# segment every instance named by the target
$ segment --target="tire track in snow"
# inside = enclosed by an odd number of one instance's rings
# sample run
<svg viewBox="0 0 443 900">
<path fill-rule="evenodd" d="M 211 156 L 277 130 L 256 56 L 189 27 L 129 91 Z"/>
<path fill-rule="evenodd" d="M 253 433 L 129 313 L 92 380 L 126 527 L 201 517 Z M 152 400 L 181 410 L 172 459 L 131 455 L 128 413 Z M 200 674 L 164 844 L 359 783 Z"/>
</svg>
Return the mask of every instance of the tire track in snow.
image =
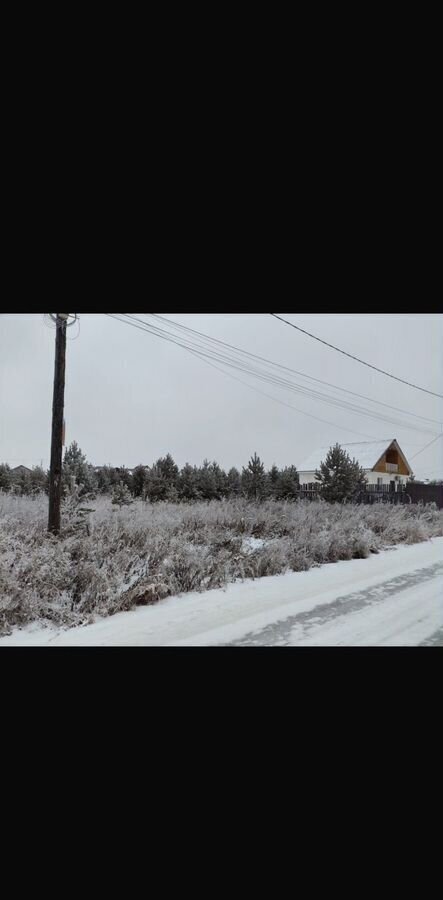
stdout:
<svg viewBox="0 0 443 900">
<path fill-rule="evenodd" d="M 436 646 L 443 647 L 443 626 L 442 626 L 428 638 L 419 645 L 422 646 Z"/>
<path fill-rule="evenodd" d="M 443 561 L 430 566 L 413 571 L 381 583 L 370 588 L 341 596 L 331 603 L 319 605 L 310 611 L 297 614 L 271 624 L 260 630 L 250 632 L 240 639 L 231 642 L 228 646 L 292 646 L 296 642 L 294 638 L 302 639 L 310 634 L 314 629 L 327 624 L 341 617 L 345 618 L 366 608 L 381 604 L 393 595 L 398 594 L 420 584 L 431 581 L 443 572 Z M 443 627 L 424 643 L 437 646 L 439 641 L 443 641 Z"/>
</svg>

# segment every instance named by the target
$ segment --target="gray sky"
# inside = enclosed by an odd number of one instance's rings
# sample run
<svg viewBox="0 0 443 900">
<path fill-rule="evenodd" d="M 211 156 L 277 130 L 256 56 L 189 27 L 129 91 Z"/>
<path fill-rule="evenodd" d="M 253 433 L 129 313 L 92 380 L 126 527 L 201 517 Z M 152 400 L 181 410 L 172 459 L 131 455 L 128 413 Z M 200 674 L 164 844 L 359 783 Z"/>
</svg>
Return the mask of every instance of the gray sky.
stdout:
<svg viewBox="0 0 443 900">
<path fill-rule="evenodd" d="M 344 443 L 396 437 L 409 459 L 433 439 L 433 435 L 358 415 L 259 381 L 241 373 L 228 371 L 271 396 L 331 423 L 326 425 L 264 397 L 192 356 L 187 351 L 99 314 L 84 314 L 68 334 L 66 409 L 67 444 L 76 439 L 91 463 L 134 466 L 140 462 L 148 464 L 170 451 L 179 465 L 216 459 L 224 468 L 244 466 L 255 450 L 267 465 L 299 465 L 312 450 L 337 442 Z M 391 380 L 335 352 L 264 314 L 164 314 L 168 318 L 296 370 L 443 423 L 443 401 Z M 54 331 L 39 314 L 0 315 L 0 460 L 11 465 L 49 465 L 54 352 Z M 327 341 L 399 377 L 443 394 L 443 316 L 427 314 L 372 315 L 280 314 Z M 443 477 L 443 438 L 410 463 L 418 477 Z M 369 410 L 405 422 L 405 416 L 366 401 L 341 395 Z M 439 434 L 440 426 L 408 418 L 407 423 Z M 311 383 L 312 387 L 332 393 L 329 388 Z M 299 384 L 309 383 L 293 376 Z"/>
</svg>

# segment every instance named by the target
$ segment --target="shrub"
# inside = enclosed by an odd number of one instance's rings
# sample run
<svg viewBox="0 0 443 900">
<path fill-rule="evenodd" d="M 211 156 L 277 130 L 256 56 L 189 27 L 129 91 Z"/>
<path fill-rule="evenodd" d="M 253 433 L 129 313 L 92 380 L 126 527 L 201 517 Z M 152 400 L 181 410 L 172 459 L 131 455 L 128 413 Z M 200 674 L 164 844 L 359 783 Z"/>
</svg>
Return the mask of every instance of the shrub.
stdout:
<svg viewBox="0 0 443 900">
<path fill-rule="evenodd" d="M 65 626 L 88 623 L 97 615 L 107 615 L 156 602 L 172 594 L 212 589 L 243 578 L 257 578 L 292 571 L 304 571 L 323 563 L 363 557 L 399 542 L 412 543 L 443 535 L 443 512 L 429 506 L 371 507 L 323 503 L 232 500 L 195 503 L 191 506 L 173 503 L 136 501 L 129 507 L 121 505 L 117 514 L 108 497 L 98 497 L 91 507 L 77 490 L 64 500 L 60 540 L 47 534 L 47 498 L 43 495 L 32 498 L 0 493 L 0 632 L 6 633 L 35 621 Z"/>
</svg>

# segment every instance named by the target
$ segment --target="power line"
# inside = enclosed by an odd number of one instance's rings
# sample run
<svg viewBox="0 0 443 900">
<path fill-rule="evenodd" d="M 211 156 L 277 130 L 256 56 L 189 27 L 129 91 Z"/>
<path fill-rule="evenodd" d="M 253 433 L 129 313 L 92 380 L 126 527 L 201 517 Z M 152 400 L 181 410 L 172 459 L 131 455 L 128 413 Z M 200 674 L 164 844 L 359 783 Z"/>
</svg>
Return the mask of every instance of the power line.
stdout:
<svg viewBox="0 0 443 900">
<path fill-rule="evenodd" d="M 290 409 L 323 423 L 339 428 L 341 430 L 345 430 L 353 434 L 357 434 L 361 436 L 368 437 L 372 440 L 376 440 L 373 436 L 362 433 L 328 421 L 306 412 L 270 395 L 251 385 L 234 375 L 221 369 L 213 363 L 212 363 L 207 360 L 202 360 L 213 368 L 259 394 Z M 189 352 L 196 356 L 200 355 L 191 350 Z"/>
<path fill-rule="evenodd" d="M 267 383 L 290 391 L 328 405 L 371 418 L 403 429 L 414 430 L 420 433 L 436 434 L 432 430 L 411 425 L 398 420 L 353 404 L 349 402 L 292 382 L 275 373 L 265 369 L 252 368 L 251 363 L 232 355 L 232 351 L 259 359 L 263 358 L 207 336 L 157 315 L 153 317 L 157 319 L 162 318 L 165 323 L 177 326 L 198 335 L 198 339 L 203 338 L 205 343 L 204 347 L 193 338 L 181 338 L 132 314 L 120 314 L 125 320 L 134 324 L 138 322 L 141 329 L 185 348 L 196 350 L 207 358 L 216 360 L 221 363 Z M 208 341 L 228 347 L 228 355 L 225 351 L 206 347 Z M 264 360 L 275 367 L 282 368 L 290 372 L 294 371 L 271 361 Z M 363 434 L 356 431 L 352 432 Z"/>
<path fill-rule="evenodd" d="M 308 397 L 315 400 L 365 416 L 405 429 L 431 434 L 431 429 L 408 425 L 383 415 L 367 411 L 349 403 L 294 384 L 272 373 L 251 368 L 251 365 L 227 355 L 223 352 L 211 350 L 208 352 L 207 347 L 203 348 L 193 340 L 185 339 L 186 343 L 160 328 L 130 314 L 120 314 L 124 318 L 119 321 L 139 322 L 141 330 L 145 330 L 186 349 L 192 348 L 210 359 L 215 359 L 223 364 L 268 383 Z"/>
<path fill-rule="evenodd" d="M 181 347 L 206 362 L 211 359 L 215 359 L 223 365 L 236 369 L 261 380 L 274 385 L 288 387 L 287 384 L 282 383 L 281 379 L 275 378 L 270 379 L 256 371 L 234 362 L 223 354 L 214 354 L 210 355 L 198 345 L 194 343 L 185 343 L 156 327 L 151 325 L 143 320 L 129 314 L 105 314 L 112 318 L 167 341 Z M 302 414 L 332 426 L 336 427 L 337 423 L 333 423 L 308 413 L 254 388 L 237 378 L 240 383 L 276 402 L 280 403 Z M 344 430 L 374 440 L 373 436 L 339 425 Z M 303 390 L 298 390 L 289 384 L 289 388 L 298 393 L 308 393 Z M 392 425 L 391 421 L 379 416 L 368 415 L 374 418 L 385 420 Z M 395 425 L 404 428 L 410 427 L 396 421 Z M 230 374 L 221 370 L 225 375 Z M 422 429 L 414 429 L 422 432 Z"/>
<path fill-rule="evenodd" d="M 441 426 L 441 422 L 386 403 L 339 386 L 283 365 L 209 336 L 167 318 L 158 314 L 145 314 L 150 317 L 166 323 L 171 327 L 197 336 L 205 341 L 227 348 L 232 352 L 257 360 L 278 369 L 326 386 L 333 390 L 348 394 L 416 419 Z M 272 376 L 272 381 L 267 382 L 280 387 L 309 396 L 313 399 L 335 407 L 346 409 L 363 416 L 386 422 L 396 427 L 409 428 L 413 427 L 393 419 L 373 413 L 366 408 L 354 405 L 332 395 L 319 392 L 309 391 L 306 387 L 277 378 L 274 373 L 267 373 Z M 122 314 L 127 318 L 131 318 L 146 326 L 150 324 L 132 314 Z M 250 373 L 243 366 L 241 370 L 258 377 L 257 371 Z M 421 433 L 433 433 L 428 429 L 420 429 Z M 157 335 L 165 337 L 164 331 Z"/>
<path fill-rule="evenodd" d="M 274 362 L 266 358 L 234 346 L 218 339 L 209 336 L 167 318 L 158 314 L 146 314 L 151 317 L 157 319 L 174 326 L 179 329 L 199 336 L 208 340 L 266 363 L 278 368 L 329 387 L 335 390 L 343 392 L 407 415 L 441 426 L 441 422 L 409 411 L 358 393 L 291 368 Z M 143 322 L 143 320 L 137 319 L 137 321 Z M 133 318 L 137 317 L 129 314 Z"/>
<path fill-rule="evenodd" d="M 443 399 L 443 395 L 431 391 L 404 380 L 398 377 L 376 367 L 350 354 L 314 335 L 276 314 L 269 314 L 273 317 L 300 332 L 306 335 L 336 351 L 382 374 L 408 386 L 436 397 Z"/>
<path fill-rule="evenodd" d="M 271 400 L 308 417 L 315 419 L 315 420 L 349 432 L 349 433 L 356 434 L 373 440 L 377 440 L 372 436 L 328 421 L 306 412 L 296 407 L 270 395 L 251 385 L 234 375 L 221 369 L 202 355 L 199 351 L 187 347 L 183 344 L 177 344 L 208 365 L 259 394 L 266 397 Z M 129 321 L 117 318 L 116 314 L 106 314 L 110 317 L 125 324 L 132 325 L 142 331 L 153 334 L 148 327 L 144 328 Z M 178 343 L 173 340 L 172 343 Z"/>
<path fill-rule="evenodd" d="M 442 426 L 441 422 L 383 402 L 339 386 L 283 365 L 253 353 L 249 352 L 220 340 L 207 336 L 200 332 L 157 314 L 148 314 L 151 318 L 160 319 L 164 322 L 184 331 L 189 332 L 207 340 L 221 345 L 244 355 L 261 361 L 274 367 L 318 383 L 333 389 L 368 401 L 412 417 L 437 425 Z M 128 313 L 127 315 L 144 324 L 149 324 Z M 349 406 L 346 408 L 362 410 L 362 407 L 356 407 Z M 319 394 L 315 395 L 325 397 L 330 395 Z M 396 421 L 392 424 L 399 424 Z M 332 400 L 337 399 L 331 397 Z"/>
<path fill-rule="evenodd" d="M 414 459 L 423 452 L 429 447 L 433 445 L 438 440 L 443 437 L 443 433 L 439 435 L 419 451 L 418 451 L 414 456 L 410 457 L 411 462 Z"/>
</svg>

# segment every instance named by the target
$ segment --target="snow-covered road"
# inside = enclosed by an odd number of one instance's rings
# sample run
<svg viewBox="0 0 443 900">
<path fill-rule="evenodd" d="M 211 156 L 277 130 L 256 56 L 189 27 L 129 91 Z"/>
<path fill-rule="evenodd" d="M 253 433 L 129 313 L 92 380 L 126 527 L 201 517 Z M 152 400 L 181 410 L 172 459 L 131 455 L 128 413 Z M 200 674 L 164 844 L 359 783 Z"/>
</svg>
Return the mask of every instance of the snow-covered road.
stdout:
<svg viewBox="0 0 443 900">
<path fill-rule="evenodd" d="M 117 615 L 87 627 L 58 632 L 48 629 L 26 629 L 0 641 L 0 645 L 104 646 L 392 646 L 443 645 L 443 537 L 421 544 L 397 547 L 366 559 L 323 566 L 305 573 L 290 574 L 230 585 L 226 589 L 171 598 L 155 606 Z"/>
</svg>

